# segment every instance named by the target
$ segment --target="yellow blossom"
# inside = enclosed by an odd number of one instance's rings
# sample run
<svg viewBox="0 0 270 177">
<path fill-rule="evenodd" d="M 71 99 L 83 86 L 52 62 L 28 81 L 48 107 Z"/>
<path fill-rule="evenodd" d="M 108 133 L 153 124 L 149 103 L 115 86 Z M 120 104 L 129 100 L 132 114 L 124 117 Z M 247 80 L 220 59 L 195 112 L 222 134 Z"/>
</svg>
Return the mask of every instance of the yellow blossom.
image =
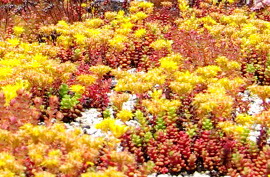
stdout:
<svg viewBox="0 0 270 177">
<path fill-rule="evenodd" d="M 161 39 L 159 39 L 150 44 L 150 46 L 156 50 L 166 49 L 171 50 L 173 41 Z"/>
<path fill-rule="evenodd" d="M 185 12 L 189 9 L 188 1 L 186 0 L 178 0 L 178 4 L 180 11 Z"/>
<path fill-rule="evenodd" d="M 118 19 L 123 19 L 125 14 L 125 11 L 121 10 L 119 10 L 116 17 Z"/>
<path fill-rule="evenodd" d="M 19 80 L 14 84 L 9 84 L 1 87 L 1 88 L 4 93 L 6 101 L 6 105 L 8 105 L 12 99 L 13 99 L 17 96 L 17 92 L 18 90 L 27 88 L 29 85 L 29 83 L 27 81 L 23 80 Z"/>
<path fill-rule="evenodd" d="M 100 77 L 104 75 L 112 70 L 113 69 L 108 66 L 104 65 L 98 65 L 96 66 L 91 66 L 89 69 L 89 71 L 91 71 L 95 74 Z"/>
<path fill-rule="evenodd" d="M 205 78 L 209 78 L 214 77 L 218 75 L 218 73 L 222 71 L 220 67 L 213 65 L 208 65 L 210 66 L 201 67 L 196 70 L 196 74 L 201 76 Z"/>
<path fill-rule="evenodd" d="M 133 23 L 129 22 L 121 24 L 121 28 L 133 29 L 131 28 L 135 25 Z"/>
<path fill-rule="evenodd" d="M 218 127 L 222 129 L 226 134 L 231 135 L 233 134 L 234 128 L 234 124 L 233 123 L 229 121 L 224 121 L 226 122 L 220 122 L 218 123 Z"/>
<path fill-rule="evenodd" d="M 0 169 L 5 169 L 5 171 L 9 171 L 10 173 L 8 174 L 14 174 L 14 176 L 19 176 L 23 175 L 24 169 L 24 167 L 17 161 L 16 160 L 14 156 L 6 152 L 0 152 Z"/>
<path fill-rule="evenodd" d="M 172 82 L 171 82 L 170 84 L 170 88 L 176 93 L 181 96 L 187 94 L 188 94 L 193 90 L 193 86 L 189 83 Z"/>
<path fill-rule="evenodd" d="M 81 7 L 85 7 L 83 8 L 87 7 L 87 4 L 86 3 L 82 3 L 81 6 Z"/>
<path fill-rule="evenodd" d="M 118 30 L 117 28 L 115 32 L 120 35 L 128 35 L 132 30 L 128 28 L 118 28 Z"/>
<path fill-rule="evenodd" d="M 61 150 L 57 149 L 52 149 L 54 150 L 50 150 L 48 154 L 49 157 L 60 157 L 62 154 Z"/>
<path fill-rule="evenodd" d="M 20 41 L 19 39 L 15 38 L 11 38 L 6 41 L 10 44 L 10 45 L 14 47 L 18 45 L 19 45 Z"/>
<path fill-rule="evenodd" d="M 19 26 L 14 26 L 13 29 L 15 35 L 21 35 L 25 30 L 23 27 Z"/>
<path fill-rule="evenodd" d="M 105 119 L 94 126 L 98 129 L 101 129 L 103 131 L 109 131 L 111 127 L 112 126 L 116 124 L 116 120 L 112 118 L 109 118 Z"/>
<path fill-rule="evenodd" d="M 64 28 L 68 29 L 69 27 L 69 26 L 65 21 L 61 20 L 62 21 L 58 21 L 57 26 L 61 27 L 59 28 Z"/>
<path fill-rule="evenodd" d="M 81 85 L 72 85 L 70 88 L 71 91 L 78 94 L 83 94 L 85 90 L 85 87 Z"/>
<path fill-rule="evenodd" d="M 45 62 L 48 58 L 48 57 L 41 54 L 42 53 L 38 53 L 33 56 L 33 60 L 37 61 L 38 62 Z"/>
<path fill-rule="evenodd" d="M 135 13 L 141 11 L 142 11 L 149 14 L 153 12 L 154 8 L 154 4 L 150 2 L 143 1 L 139 2 L 141 1 L 132 1 L 130 4 L 129 12 L 131 13 Z"/>
<path fill-rule="evenodd" d="M 210 25 L 214 25 L 218 23 L 213 19 L 213 18 L 209 16 L 204 16 L 206 17 L 200 18 L 200 21 L 204 24 Z"/>
<path fill-rule="evenodd" d="M 260 98 L 264 100 L 269 97 L 270 93 L 270 86 L 265 86 L 253 85 L 254 86 L 250 86 L 248 89 L 252 92 L 250 93 L 255 94 L 260 97 Z"/>
<path fill-rule="evenodd" d="M 250 125 L 254 123 L 254 119 L 253 116 L 252 116 L 245 114 L 238 114 L 235 119 L 236 122 L 242 125 Z"/>
<path fill-rule="evenodd" d="M 146 34 L 146 30 L 144 29 L 137 29 L 134 34 L 136 36 L 134 37 L 140 38 L 145 36 Z"/>
<path fill-rule="evenodd" d="M 212 113 L 218 117 L 222 117 L 230 115 L 233 109 L 233 99 L 231 96 L 227 95 L 226 94 L 225 89 L 221 87 L 216 87 L 218 88 L 209 88 L 208 93 L 200 93 L 196 95 L 193 102 L 192 103 L 197 109 L 198 113 L 202 115 L 207 115 L 210 113 Z"/>
<path fill-rule="evenodd" d="M 87 19 L 85 23 L 87 27 L 92 28 L 98 28 L 105 23 L 104 22 L 102 19 L 98 18 L 93 18 L 95 19 Z"/>
<path fill-rule="evenodd" d="M 154 6 L 154 4 L 150 2 L 143 1 L 138 3 L 138 7 L 145 8 L 143 9 L 153 8 Z"/>
<path fill-rule="evenodd" d="M 3 80 L 11 76 L 13 72 L 13 69 L 10 67 L 1 67 L 0 70 L 0 80 Z M 1 60 L 0 62 L 2 63 L 0 64 L 4 63 L 5 60 Z"/>
<path fill-rule="evenodd" d="M 35 176 L 36 177 L 56 177 L 56 175 L 45 171 L 41 172 L 38 172 L 34 174 Z"/>
<path fill-rule="evenodd" d="M 111 167 L 110 167 L 104 171 L 94 172 L 88 172 L 81 175 L 81 177 L 125 177 L 127 176 L 123 173 L 116 170 L 118 169 Z"/>
<path fill-rule="evenodd" d="M 75 34 L 75 37 L 74 35 L 76 43 L 79 44 L 84 44 L 87 38 L 82 34 Z"/>
<path fill-rule="evenodd" d="M 128 127 L 124 125 L 119 125 L 121 124 L 117 123 L 115 119 L 111 118 L 106 118 L 108 119 L 105 119 L 99 123 L 94 126 L 98 129 L 102 129 L 100 130 L 107 132 L 107 131 L 111 131 L 112 134 L 117 138 L 121 136 L 127 131 Z"/>
<path fill-rule="evenodd" d="M 128 127 L 124 125 L 114 125 L 116 126 L 112 126 L 110 130 L 111 130 L 111 131 L 114 136 L 114 137 L 118 138 L 122 136 L 128 129 Z"/>
<path fill-rule="evenodd" d="M 113 37 L 113 38 L 109 40 L 109 44 L 111 47 L 117 49 L 115 50 L 120 50 L 120 51 L 124 49 L 125 46 L 124 43 L 127 39 L 126 36 L 119 34 Z"/>
<path fill-rule="evenodd" d="M 83 74 L 78 76 L 77 77 L 76 79 L 82 84 L 86 86 L 89 85 L 93 84 L 97 79 L 97 77 L 92 75 Z"/>
<path fill-rule="evenodd" d="M 58 158 L 46 158 L 48 159 L 43 159 L 45 160 L 41 163 L 41 167 L 42 166 L 49 168 L 57 168 L 58 167 L 60 163 L 60 159 Z"/>
<path fill-rule="evenodd" d="M 166 70 L 164 71 L 171 71 L 169 72 L 176 71 L 178 68 L 178 64 L 176 62 L 169 60 L 165 58 L 164 58 L 160 60 L 160 65 L 161 63 L 160 67 L 164 69 Z"/>
<path fill-rule="evenodd" d="M 101 34 L 101 30 L 97 29 L 86 29 L 86 34 L 88 37 L 95 38 Z"/>
<path fill-rule="evenodd" d="M 105 18 L 109 20 L 112 20 L 116 18 L 117 14 L 116 12 L 112 12 L 108 11 L 109 12 L 105 12 Z"/>
<path fill-rule="evenodd" d="M 131 119 L 133 116 L 132 112 L 128 110 L 122 110 L 118 113 L 117 114 L 117 118 L 121 119 L 124 123 L 125 122 Z"/>
<path fill-rule="evenodd" d="M 159 90 L 155 89 L 151 92 L 150 91 L 150 96 L 154 99 L 156 100 L 161 98 L 162 96 L 163 90 Z"/>
<path fill-rule="evenodd" d="M 143 12 L 137 12 L 136 14 L 132 15 L 132 17 L 131 18 L 135 20 L 139 21 L 143 20 L 149 16 L 145 13 Z"/>
</svg>

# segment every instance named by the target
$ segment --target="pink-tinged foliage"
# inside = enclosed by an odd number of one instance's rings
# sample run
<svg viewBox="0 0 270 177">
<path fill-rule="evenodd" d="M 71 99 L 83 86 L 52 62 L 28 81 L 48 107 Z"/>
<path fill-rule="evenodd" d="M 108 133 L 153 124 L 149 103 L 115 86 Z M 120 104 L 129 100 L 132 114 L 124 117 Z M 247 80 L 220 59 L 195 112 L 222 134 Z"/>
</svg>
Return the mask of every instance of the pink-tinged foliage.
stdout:
<svg viewBox="0 0 270 177">
<path fill-rule="evenodd" d="M 18 96 L 16 98 L 12 99 L 9 105 L 5 105 L 5 98 L 4 94 L 0 93 L 0 125 L 2 129 L 10 130 L 11 131 L 15 131 L 21 126 L 27 123 L 37 124 L 39 122 L 38 119 L 40 115 L 40 110 L 32 106 L 33 103 L 31 99 L 31 94 L 22 90 L 18 90 L 20 91 L 17 91 Z"/>
</svg>

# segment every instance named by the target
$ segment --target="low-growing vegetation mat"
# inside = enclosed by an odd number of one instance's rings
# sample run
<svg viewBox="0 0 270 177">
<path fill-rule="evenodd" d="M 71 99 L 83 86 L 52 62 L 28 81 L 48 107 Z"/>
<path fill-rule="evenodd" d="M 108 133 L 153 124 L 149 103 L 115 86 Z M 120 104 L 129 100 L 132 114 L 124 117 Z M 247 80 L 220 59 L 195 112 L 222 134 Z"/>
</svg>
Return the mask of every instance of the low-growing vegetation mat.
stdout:
<svg viewBox="0 0 270 177">
<path fill-rule="evenodd" d="M 230 0 L 201 0 L 191 1 L 183 0 L 166 2 L 161 1 L 145 2 L 134 1 L 115 2 L 111 1 L 97 2 L 82 0 L 37 1 L 0 0 L 0 177 L 125 177 L 146 177 L 151 174 L 167 174 L 176 175 L 206 172 L 211 176 L 252 177 L 264 177 L 270 175 L 270 25 L 270 10 L 267 6 L 269 2 L 246 2 Z"/>
</svg>

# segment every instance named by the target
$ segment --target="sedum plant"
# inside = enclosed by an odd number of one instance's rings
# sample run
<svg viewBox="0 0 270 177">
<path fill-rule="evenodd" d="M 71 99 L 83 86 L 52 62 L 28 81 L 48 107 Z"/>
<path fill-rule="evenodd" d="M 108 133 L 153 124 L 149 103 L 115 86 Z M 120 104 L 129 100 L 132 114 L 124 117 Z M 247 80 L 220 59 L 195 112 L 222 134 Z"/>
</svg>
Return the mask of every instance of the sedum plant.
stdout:
<svg viewBox="0 0 270 177">
<path fill-rule="evenodd" d="M 105 140 L 105 138 L 94 138 L 88 135 L 83 134 L 81 130 L 77 128 L 68 132 L 63 124 L 55 124 L 49 127 L 41 126 L 35 126 L 31 124 L 25 124 L 17 131 L 13 133 L 2 129 L 0 131 L 1 137 L 0 142 L 1 146 L 0 150 L 1 158 L 1 167 L 2 174 L 7 174 L 15 176 L 34 175 L 48 175 L 52 176 L 63 175 L 78 176 L 76 175 L 89 176 L 102 174 L 106 174 L 109 172 L 125 176 L 135 172 L 144 176 L 144 173 L 148 172 L 146 163 L 145 165 L 140 167 L 136 166 L 132 155 L 126 152 L 116 152 L 117 142 L 115 139 Z M 133 164 L 133 168 L 131 168 L 130 164 Z M 9 138 L 9 142 L 5 140 Z"/>
</svg>

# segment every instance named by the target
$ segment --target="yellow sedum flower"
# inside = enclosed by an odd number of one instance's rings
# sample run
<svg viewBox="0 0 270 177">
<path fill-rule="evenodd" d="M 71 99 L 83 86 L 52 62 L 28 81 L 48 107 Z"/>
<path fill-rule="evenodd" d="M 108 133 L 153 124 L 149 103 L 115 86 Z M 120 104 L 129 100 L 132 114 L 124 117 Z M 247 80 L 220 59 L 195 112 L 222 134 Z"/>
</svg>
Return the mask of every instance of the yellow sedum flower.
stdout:
<svg viewBox="0 0 270 177">
<path fill-rule="evenodd" d="M 262 99 L 265 100 L 265 99 L 270 97 L 270 86 L 266 86 L 252 85 L 254 86 L 250 86 L 248 89 L 252 92 L 251 93 L 256 95 Z"/>
<path fill-rule="evenodd" d="M 121 110 L 121 112 L 120 110 L 118 114 L 117 112 L 117 118 L 118 118 L 124 122 L 125 122 L 131 119 L 133 116 L 132 112 L 128 110 Z"/>
<path fill-rule="evenodd" d="M 44 159 L 46 153 L 45 151 L 50 148 L 49 147 L 48 145 L 44 145 L 44 144 L 39 143 L 37 144 L 32 144 L 28 146 L 28 152 L 29 150 L 28 154 L 30 158 L 31 158 L 33 162 L 37 164 L 41 164 Z"/>
<path fill-rule="evenodd" d="M 128 129 L 128 127 L 124 125 L 121 125 L 115 121 L 117 120 L 112 118 L 108 118 L 106 119 L 105 119 L 99 123 L 95 125 L 96 128 L 106 132 L 111 131 L 112 134 L 117 138 L 118 138 L 124 134 Z"/>
<path fill-rule="evenodd" d="M 210 78 L 214 77 L 218 75 L 218 73 L 222 71 L 220 67 L 218 66 L 212 65 L 208 65 L 210 66 L 200 67 L 194 72 L 198 75 L 203 77 L 204 78 Z"/>
<path fill-rule="evenodd" d="M 116 18 L 117 14 L 116 12 L 112 12 L 108 11 L 109 12 L 105 12 L 105 18 L 108 20 L 112 20 Z"/>
<path fill-rule="evenodd" d="M 38 172 L 34 174 L 35 176 L 36 177 L 56 177 L 56 175 L 45 171 L 41 172 Z"/>
<path fill-rule="evenodd" d="M 146 13 L 142 12 L 138 12 L 130 17 L 132 18 L 132 19 L 136 21 L 141 21 L 147 18 L 148 16 Z"/>
<path fill-rule="evenodd" d="M 136 36 L 134 37 L 140 38 L 144 37 L 146 34 L 146 30 L 144 29 L 137 29 L 134 34 Z"/>
<path fill-rule="evenodd" d="M 82 34 L 75 34 L 74 38 L 75 36 L 75 40 L 77 44 L 81 44 L 82 45 L 83 43 L 84 45 L 87 38 Z"/>
<path fill-rule="evenodd" d="M 92 66 L 88 69 L 91 71 L 95 74 L 100 77 L 104 75 L 112 70 L 113 69 L 108 66 L 104 65 L 95 65 L 97 66 Z"/>
<path fill-rule="evenodd" d="M 104 171 L 98 172 L 88 172 L 81 175 L 81 177 L 125 177 L 127 176 L 123 173 L 116 170 L 118 169 L 111 167 L 110 167 Z"/>
<path fill-rule="evenodd" d="M 135 13 L 140 11 L 141 10 L 146 13 L 149 14 L 153 12 L 154 8 L 154 4 L 150 2 L 142 1 L 133 1 L 130 3 L 130 7 L 129 10 L 131 13 Z"/>
<path fill-rule="evenodd" d="M 93 18 L 95 19 L 87 19 L 85 22 L 86 26 L 90 28 L 98 28 L 104 24 L 104 21 L 102 19 L 98 18 Z"/>
<path fill-rule="evenodd" d="M 145 9 L 153 8 L 154 6 L 154 4 L 150 2 L 143 1 L 138 3 L 138 7 Z"/>
<path fill-rule="evenodd" d="M 119 51 L 123 50 L 125 47 L 124 42 L 127 41 L 127 37 L 123 35 L 119 34 L 117 34 L 117 35 L 113 37 L 113 38 L 108 41 L 110 46 L 115 49 Z"/>
<path fill-rule="evenodd" d="M 219 122 L 217 127 L 221 128 L 223 132 L 224 132 L 228 135 L 232 135 L 234 132 L 234 124 L 230 121 L 225 121 L 223 122 Z"/>
<path fill-rule="evenodd" d="M 172 82 L 171 82 L 169 87 L 176 93 L 180 96 L 182 96 L 186 94 L 188 94 L 192 92 L 193 88 L 192 84 L 188 83 Z"/>
<path fill-rule="evenodd" d="M 157 100 L 161 98 L 162 96 L 163 90 L 159 90 L 155 89 L 151 92 L 149 92 L 150 96 L 154 99 Z"/>
<path fill-rule="evenodd" d="M 57 157 L 57 158 L 61 156 L 62 156 L 62 154 L 61 150 L 57 149 L 55 149 L 50 151 L 49 150 L 48 156 L 51 157 Z"/>
<path fill-rule="evenodd" d="M 89 85 L 93 84 L 97 79 L 97 77 L 92 75 L 83 74 L 76 77 L 78 78 L 76 78 L 81 84 L 86 86 Z"/>
<path fill-rule="evenodd" d="M 11 38 L 6 41 L 13 47 L 18 46 L 20 44 L 20 40 L 16 38 Z"/>
<path fill-rule="evenodd" d="M 214 88 L 209 88 L 207 93 L 200 93 L 196 95 L 193 102 L 192 103 L 196 108 L 197 106 L 197 112 L 202 115 L 207 115 L 210 113 L 212 113 L 218 117 L 225 117 L 230 115 L 233 109 L 233 99 L 231 96 L 227 95 L 225 89 L 222 87 L 216 87 Z"/>
<path fill-rule="evenodd" d="M 21 89 L 26 89 L 29 85 L 29 83 L 27 81 L 23 80 L 19 80 L 14 84 L 9 84 L 1 87 L 2 91 L 3 91 L 5 96 L 6 102 L 5 104 L 8 105 L 12 99 L 14 99 L 17 95 L 17 91 Z"/>
<path fill-rule="evenodd" d="M 152 96 L 152 99 L 142 101 L 142 105 L 145 106 L 149 113 L 153 114 L 154 115 L 158 115 L 159 113 L 163 113 L 167 111 L 171 108 L 175 108 L 176 110 L 180 105 L 181 107 L 181 102 L 178 100 L 171 100 L 165 99 L 162 95 L 162 90 L 155 90 L 151 93 L 150 91 L 150 95 Z"/>
<path fill-rule="evenodd" d="M 18 36 L 22 34 L 25 30 L 23 27 L 19 26 L 14 26 L 13 29 L 14 34 Z"/>
<path fill-rule="evenodd" d="M 70 88 L 71 91 L 78 94 L 83 94 L 85 90 L 85 87 L 81 85 L 77 85 L 79 84 L 75 85 L 72 85 Z"/>
<path fill-rule="evenodd" d="M 178 5 L 181 12 L 185 12 L 188 11 L 189 7 L 189 2 L 186 0 L 178 0 Z"/>
<path fill-rule="evenodd" d="M 48 61 L 48 56 L 45 56 L 40 53 L 38 53 L 33 56 L 33 60 L 40 63 L 45 62 L 47 59 Z"/>
<path fill-rule="evenodd" d="M 159 39 L 150 44 L 150 46 L 156 50 L 160 50 L 165 49 L 171 50 L 173 41 L 161 39 Z"/>
<path fill-rule="evenodd" d="M 212 25 L 210 26 L 217 24 L 217 23 L 213 18 L 209 16 L 205 16 L 205 17 L 199 19 L 199 22 L 200 20 L 203 24 L 208 25 Z"/>
<path fill-rule="evenodd" d="M 7 175 L 8 174 L 12 176 L 13 175 L 14 177 L 16 176 L 20 176 L 24 174 L 24 167 L 17 161 L 16 161 L 15 157 L 10 154 L 6 152 L 0 152 L 0 169 L 2 170 L 3 168 Z M 1 174 L 1 171 L 0 172 Z"/>
<path fill-rule="evenodd" d="M 118 138 L 122 136 L 128 129 L 128 127 L 124 125 L 114 125 L 116 126 L 112 126 L 111 129 L 110 129 L 114 137 Z"/>
<path fill-rule="evenodd" d="M 164 69 L 166 71 L 172 72 L 177 70 L 178 69 L 178 65 L 177 63 L 166 58 L 164 58 L 160 60 L 160 67 Z"/>
<path fill-rule="evenodd" d="M 1 67 L 0 70 L 0 80 L 3 80 L 11 76 L 13 72 L 13 69 L 10 67 Z M 5 60 L 1 60 L 0 62 L 3 61 Z"/>
<path fill-rule="evenodd" d="M 254 117 L 246 114 L 238 114 L 235 119 L 236 122 L 242 125 L 252 125 L 254 122 Z"/>
<path fill-rule="evenodd" d="M 68 23 L 62 20 L 60 21 L 58 21 L 57 26 L 61 27 L 59 28 L 64 28 L 68 29 L 69 27 L 69 25 L 67 24 Z"/>
</svg>

